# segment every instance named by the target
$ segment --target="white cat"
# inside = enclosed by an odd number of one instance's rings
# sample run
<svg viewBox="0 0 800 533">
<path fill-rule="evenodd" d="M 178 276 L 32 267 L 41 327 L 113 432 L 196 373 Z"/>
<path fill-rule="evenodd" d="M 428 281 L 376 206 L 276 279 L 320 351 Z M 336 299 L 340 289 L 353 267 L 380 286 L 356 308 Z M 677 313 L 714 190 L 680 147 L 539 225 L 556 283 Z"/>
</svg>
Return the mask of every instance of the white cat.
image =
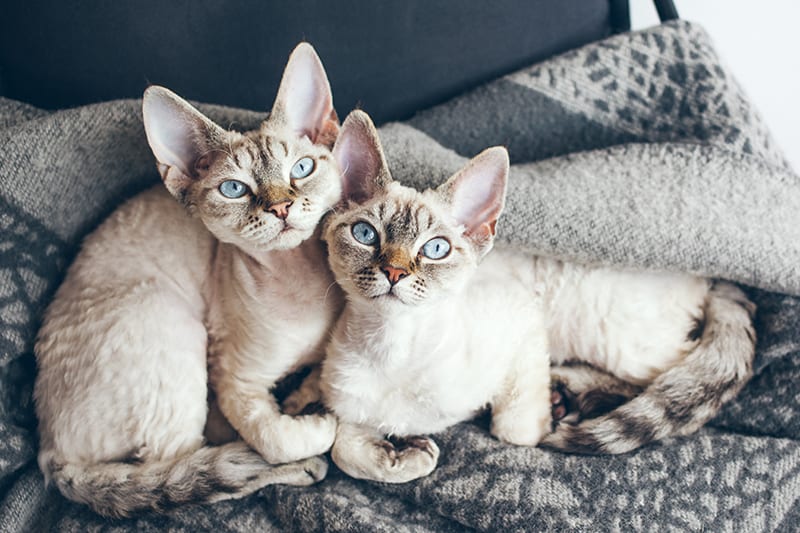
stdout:
<svg viewBox="0 0 800 533">
<path fill-rule="evenodd" d="M 330 284 L 317 242 L 309 240 L 322 214 L 340 198 L 340 176 L 329 150 L 339 130 L 327 78 L 317 55 L 308 44 L 300 44 L 290 56 L 272 113 L 259 130 L 242 134 L 223 130 L 169 90 L 153 86 L 144 93 L 143 110 L 146 132 L 167 189 L 160 185 L 125 203 L 88 237 L 46 314 L 35 348 L 39 370 L 34 390 L 41 438 L 39 467 L 67 498 L 88 504 L 103 515 L 122 516 L 141 509 L 161 510 L 177 503 L 242 497 L 270 483 L 312 484 L 326 476 L 327 464 L 323 458 L 306 458 L 324 452 L 332 442 L 336 423 L 329 417 L 300 417 L 279 429 L 287 431 L 285 447 L 293 450 L 279 461 L 305 460 L 275 467 L 241 441 L 218 447 L 204 446 L 203 431 L 207 408 L 207 344 L 210 333 L 215 345 L 239 346 L 257 337 L 262 331 L 246 330 L 239 317 L 250 303 L 258 314 L 257 329 L 296 319 L 292 333 L 309 335 L 294 351 L 259 349 L 252 357 L 281 360 L 273 365 L 284 371 L 311 359 L 308 344 L 319 344 L 328 332 L 324 325 L 337 301 L 335 292 L 325 303 L 312 294 L 303 299 L 301 289 Z M 264 312 L 265 303 L 251 284 L 260 282 L 259 288 L 281 286 L 293 298 Z M 247 375 L 266 394 L 273 376 Z M 206 328 L 211 303 L 214 307 L 211 330 Z M 273 422 L 259 413 L 251 413 L 265 425 Z M 297 282 L 295 275 L 307 275 L 306 282 Z"/>
<path fill-rule="evenodd" d="M 351 476 L 389 482 L 404 482 L 432 472 L 439 452 L 433 440 L 423 436 L 468 418 L 489 403 L 492 410 L 491 434 L 506 442 L 532 446 L 542 441 L 569 450 L 620 453 L 658 438 L 694 431 L 749 379 L 755 346 L 751 320 L 752 304 L 732 285 L 679 274 L 651 273 L 584 267 L 509 249 L 491 250 L 497 220 L 503 208 L 509 166 L 504 148 L 487 149 L 437 189 L 420 192 L 393 182 L 372 123 L 364 113 L 354 111 L 346 120 L 333 153 L 344 170 L 345 203 L 324 221 L 323 238 L 328 243 L 330 265 L 348 300 L 327 351 L 320 383 L 324 400 L 340 419 L 332 456 L 337 465 Z M 551 432 L 550 362 L 586 361 L 634 385 L 647 386 L 639 396 L 605 415 Z"/>
</svg>

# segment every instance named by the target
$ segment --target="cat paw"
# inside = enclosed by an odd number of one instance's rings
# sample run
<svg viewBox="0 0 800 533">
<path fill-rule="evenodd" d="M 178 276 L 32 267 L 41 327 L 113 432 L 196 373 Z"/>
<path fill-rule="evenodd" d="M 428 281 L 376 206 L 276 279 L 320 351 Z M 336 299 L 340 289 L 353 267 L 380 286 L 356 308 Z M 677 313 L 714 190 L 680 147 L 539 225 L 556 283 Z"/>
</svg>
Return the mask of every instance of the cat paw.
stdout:
<svg viewBox="0 0 800 533">
<path fill-rule="evenodd" d="M 438 447 L 432 439 L 420 436 L 413 436 L 411 437 L 390 437 L 383 441 L 381 444 L 390 456 L 399 461 L 405 456 L 411 453 L 417 453 L 417 451 L 427 454 L 432 458 L 437 458 L 439 452 Z"/>
<path fill-rule="evenodd" d="M 307 442 L 309 455 L 319 455 L 329 451 L 335 441 L 338 422 L 336 416 L 330 413 L 326 412 L 323 414 L 312 414 L 295 417 L 296 420 L 303 421 L 309 429 Z"/>
<path fill-rule="evenodd" d="M 567 417 L 575 414 L 576 410 L 576 396 L 567 388 L 566 384 L 559 382 L 554 382 L 551 386 L 550 400 L 552 421 L 553 429 L 560 421 L 568 422 Z"/>
<path fill-rule="evenodd" d="M 272 484 L 282 484 L 296 486 L 309 486 L 319 482 L 326 477 L 328 470 L 328 462 L 323 456 L 316 456 L 294 462 L 272 466 L 263 472 L 256 481 L 256 487 L 261 487 Z"/>
<path fill-rule="evenodd" d="M 306 476 L 305 484 L 310 485 L 321 481 L 326 477 L 328 469 L 328 462 L 324 457 L 316 456 L 305 460 L 300 463 Z"/>
<path fill-rule="evenodd" d="M 268 463 L 275 464 L 293 462 L 326 453 L 332 446 L 336 436 L 337 424 L 337 418 L 331 414 L 318 415 L 296 416 L 283 415 L 275 422 L 268 424 L 261 435 L 258 443 L 254 446 Z"/>
<path fill-rule="evenodd" d="M 431 438 L 416 436 L 405 438 L 394 437 L 379 442 L 378 446 L 383 456 L 381 461 L 383 473 L 382 479 L 376 480 L 391 483 L 403 483 L 429 475 L 436 468 L 440 451 L 437 445 Z"/>
<path fill-rule="evenodd" d="M 554 381 L 551 386 L 551 408 L 553 431 L 558 424 L 566 424 L 575 425 L 586 419 L 596 418 L 615 409 L 636 395 L 640 389 L 628 384 L 618 387 L 621 392 L 598 389 L 591 389 L 578 393 L 571 391 L 564 382 Z"/>
</svg>

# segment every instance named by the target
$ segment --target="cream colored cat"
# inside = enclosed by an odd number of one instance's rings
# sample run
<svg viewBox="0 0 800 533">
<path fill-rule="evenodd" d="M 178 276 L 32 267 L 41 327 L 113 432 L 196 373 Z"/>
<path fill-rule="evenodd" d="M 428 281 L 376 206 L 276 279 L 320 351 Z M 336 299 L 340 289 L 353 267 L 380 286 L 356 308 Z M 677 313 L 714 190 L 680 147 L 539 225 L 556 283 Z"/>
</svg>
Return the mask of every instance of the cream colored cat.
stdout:
<svg viewBox="0 0 800 533">
<path fill-rule="evenodd" d="M 275 370 L 270 374 L 232 371 L 231 376 L 266 396 L 277 376 L 315 358 L 338 302 L 335 290 L 322 298 L 330 283 L 318 242 L 310 239 L 321 216 L 340 198 L 340 175 L 329 150 L 339 130 L 326 75 L 312 47 L 301 43 L 291 55 L 272 112 L 260 129 L 242 134 L 223 130 L 169 90 L 153 86 L 144 93 L 143 110 L 146 132 L 167 189 L 160 185 L 125 203 L 87 239 L 46 314 L 35 349 L 39 368 L 35 395 L 41 441 L 39 461 L 42 470 L 67 498 L 88 504 L 103 515 L 122 516 L 141 509 L 161 510 L 177 503 L 242 497 L 270 483 L 310 484 L 325 477 L 327 462 L 313 455 L 324 453 L 332 442 L 336 423 L 329 417 L 270 418 L 252 408 L 253 402 L 222 380 L 220 394 L 229 413 L 253 418 L 251 425 L 231 417 L 248 442 L 264 453 L 265 440 L 285 453 L 264 458 L 241 441 L 214 448 L 204 444 L 203 431 L 206 418 L 208 338 L 218 361 L 228 347 L 233 358 L 265 332 L 290 322 L 293 326 L 283 342 L 245 352 L 261 368 L 266 360 Z M 230 411 L 229 404 L 241 400 L 244 411 Z M 275 467 L 269 463 L 304 460 Z"/>
<path fill-rule="evenodd" d="M 437 463 L 438 449 L 428 435 L 470 417 L 487 404 L 492 408 L 491 434 L 506 442 L 531 446 L 541 442 L 561 449 L 591 453 L 621 453 L 666 436 L 694 432 L 743 386 L 750 376 L 755 340 L 751 319 L 753 306 L 740 290 L 729 284 L 680 274 L 622 271 L 567 263 L 506 248 L 491 249 L 497 220 L 503 207 L 509 162 L 504 148 L 487 149 L 437 189 L 420 192 L 393 182 L 371 120 L 359 111 L 347 118 L 333 153 L 344 170 L 344 204 L 325 220 L 323 234 L 334 274 L 348 298 L 328 349 L 320 380 L 324 401 L 340 419 L 331 457 L 350 476 L 388 482 L 404 482 L 430 473 Z M 557 364 L 573 361 L 589 363 L 628 383 L 618 394 L 639 396 L 605 414 L 570 425 L 561 424 L 551 433 L 550 361 Z M 579 368 L 557 367 L 558 382 L 584 393 L 593 388 L 605 394 L 609 379 L 581 383 Z"/>
</svg>

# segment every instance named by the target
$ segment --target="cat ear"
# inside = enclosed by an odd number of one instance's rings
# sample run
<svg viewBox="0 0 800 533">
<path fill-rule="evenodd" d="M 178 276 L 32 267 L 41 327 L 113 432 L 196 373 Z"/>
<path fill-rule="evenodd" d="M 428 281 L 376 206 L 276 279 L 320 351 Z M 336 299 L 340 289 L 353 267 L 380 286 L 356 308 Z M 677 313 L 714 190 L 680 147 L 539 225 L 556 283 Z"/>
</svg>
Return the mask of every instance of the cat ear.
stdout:
<svg viewBox="0 0 800 533">
<path fill-rule="evenodd" d="M 331 89 L 323 66 L 313 47 L 307 43 L 300 43 L 293 51 L 285 68 L 273 109 L 269 117 L 276 117 L 284 122 L 300 136 L 308 136 L 313 143 L 332 147 L 339 132 L 339 123 L 337 115 L 333 107 Z"/>
<path fill-rule="evenodd" d="M 497 221 L 504 207 L 509 169 L 509 157 L 506 149 L 502 147 L 493 147 L 485 150 L 475 157 L 462 169 L 442 185 L 438 189 L 450 205 L 452 217 L 465 228 L 464 233 L 474 240 L 481 242 L 491 241 L 495 234 Z"/>
<path fill-rule="evenodd" d="M 350 113 L 345 120 L 333 151 L 334 156 L 342 172 L 342 197 L 360 203 L 371 198 L 378 192 L 386 187 L 392 180 L 377 131 L 370 117 L 361 110 L 355 110 Z"/>
<path fill-rule="evenodd" d="M 225 131 L 184 100 L 166 88 L 153 85 L 146 89 L 143 99 L 143 117 L 145 130 L 148 142 L 159 164 L 159 170 L 166 185 L 173 194 L 182 189 L 197 176 L 198 167 L 203 165 L 202 160 L 224 135 Z"/>
</svg>

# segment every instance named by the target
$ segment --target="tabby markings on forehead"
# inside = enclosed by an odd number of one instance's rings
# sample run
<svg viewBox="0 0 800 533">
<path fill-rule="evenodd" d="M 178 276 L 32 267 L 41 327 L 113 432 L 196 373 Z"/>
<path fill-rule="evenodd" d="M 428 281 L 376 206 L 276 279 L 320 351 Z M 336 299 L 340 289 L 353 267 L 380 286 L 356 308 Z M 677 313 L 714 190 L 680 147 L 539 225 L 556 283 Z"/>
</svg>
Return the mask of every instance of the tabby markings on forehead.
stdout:
<svg viewBox="0 0 800 533">
<path fill-rule="evenodd" d="M 245 142 L 241 142 L 236 148 L 231 150 L 231 154 L 233 157 L 235 163 L 239 168 L 244 170 L 247 165 L 242 161 L 242 156 L 245 155 L 249 158 L 249 165 L 252 165 L 263 156 L 255 143 Z"/>
<path fill-rule="evenodd" d="M 271 147 L 272 142 L 270 137 L 265 135 L 263 138 L 263 147 L 264 155 L 268 155 L 270 159 L 274 159 L 274 154 Z"/>
<path fill-rule="evenodd" d="M 432 216 L 428 208 L 423 204 L 417 205 L 412 208 L 405 208 L 399 200 L 395 207 L 395 211 L 390 218 L 385 224 L 385 230 L 388 240 L 394 240 L 403 236 L 409 239 L 415 239 L 426 230 L 430 228 L 432 220 Z"/>
</svg>

